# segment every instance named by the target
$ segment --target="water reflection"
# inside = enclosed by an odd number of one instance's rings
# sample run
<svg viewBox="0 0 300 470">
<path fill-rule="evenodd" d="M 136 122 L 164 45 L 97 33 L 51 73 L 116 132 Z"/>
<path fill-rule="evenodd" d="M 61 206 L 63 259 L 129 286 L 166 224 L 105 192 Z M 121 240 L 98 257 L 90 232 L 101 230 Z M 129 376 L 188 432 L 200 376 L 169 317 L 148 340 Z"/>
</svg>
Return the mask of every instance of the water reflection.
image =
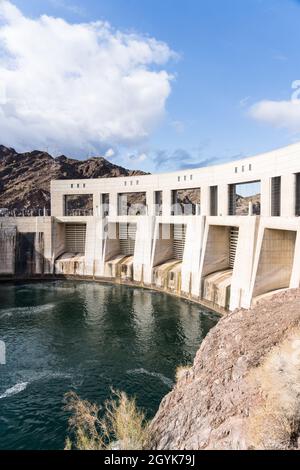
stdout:
<svg viewBox="0 0 300 470">
<path fill-rule="evenodd" d="M 163 396 L 169 391 L 174 379 L 176 366 L 191 362 L 203 338 L 218 320 L 217 316 L 202 310 L 199 306 L 156 292 L 119 286 L 60 281 L 52 283 L 29 284 L 0 287 L 0 339 L 5 340 L 7 347 L 7 365 L 1 366 L 0 385 L 0 448 L 19 449 L 59 449 L 63 447 L 66 433 L 67 418 L 62 409 L 62 398 L 68 390 L 75 390 L 81 397 L 101 403 L 109 396 L 111 387 L 122 390 L 137 397 L 138 404 L 145 409 L 149 418 L 155 413 Z"/>
</svg>

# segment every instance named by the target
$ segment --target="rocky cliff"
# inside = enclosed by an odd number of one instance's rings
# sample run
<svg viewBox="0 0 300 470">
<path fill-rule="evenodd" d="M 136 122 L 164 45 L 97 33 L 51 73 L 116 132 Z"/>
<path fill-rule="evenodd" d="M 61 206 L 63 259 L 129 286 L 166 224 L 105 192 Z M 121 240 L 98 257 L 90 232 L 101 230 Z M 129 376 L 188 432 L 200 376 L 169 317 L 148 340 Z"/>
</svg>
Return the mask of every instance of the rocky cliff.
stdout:
<svg viewBox="0 0 300 470">
<path fill-rule="evenodd" d="M 240 310 L 223 317 L 203 342 L 192 367 L 182 371 L 174 390 L 164 399 L 156 416 L 151 424 L 151 439 L 153 449 L 175 450 L 228 449 L 297 449 L 300 445 L 299 441 L 300 425 L 300 290 L 281 292 L 268 300 L 261 301 L 256 307 L 249 311 Z"/>
<path fill-rule="evenodd" d="M 8 148 L 0 145 L 0 208 L 23 210 L 23 209 L 50 208 L 50 181 L 58 179 L 104 178 L 145 174 L 139 171 L 131 171 L 111 163 L 104 158 L 93 158 L 82 161 L 61 156 L 54 158 L 46 152 L 36 151 L 19 154 L 12 148 Z"/>
</svg>

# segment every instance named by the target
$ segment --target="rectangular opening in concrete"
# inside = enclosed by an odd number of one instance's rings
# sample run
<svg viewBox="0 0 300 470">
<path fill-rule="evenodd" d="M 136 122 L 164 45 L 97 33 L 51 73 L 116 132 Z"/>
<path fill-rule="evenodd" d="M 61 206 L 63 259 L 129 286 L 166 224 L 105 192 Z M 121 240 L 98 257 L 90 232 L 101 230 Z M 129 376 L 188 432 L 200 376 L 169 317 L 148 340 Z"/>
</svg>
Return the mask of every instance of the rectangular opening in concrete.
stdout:
<svg viewBox="0 0 300 470">
<path fill-rule="evenodd" d="M 271 215 L 274 217 L 280 217 L 281 213 L 281 177 L 273 177 L 271 181 Z"/>
<path fill-rule="evenodd" d="M 186 225 L 182 224 L 176 224 L 174 225 L 173 226 L 173 249 L 174 259 L 181 261 L 183 260 L 184 251 L 185 247 L 186 235 Z"/>
<path fill-rule="evenodd" d="M 155 194 L 155 215 L 157 216 L 161 216 L 162 214 L 163 195 L 162 191 L 156 191 Z"/>
<path fill-rule="evenodd" d="M 229 308 L 231 291 L 231 286 L 233 270 L 235 265 L 236 256 L 239 234 L 239 227 L 217 226 L 209 226 L 208 238 L 206 246 L 202 272 L 202 299 L 226 309 Z"/>
<path fill-rule="evenodd" d="M 171 215 L 201 215 L 201 188 L 196 188 L 194 189 L 188 189 L 172 190 L 172 206 Z"/>
<path fill-rule="evenodd" d="M 211 187 L 210 188 L 210 215 L 213 216 L 217 216 L 218 214 L 218 186 L 213 186 Z"/>
<path fill-rule="evenodd" d="M 155 285 L 160 288 L 164 288 L 173 291 L 179 292 L 181 288 L 181 270 L 184 253 L 186 236 L 186 224 L 159 224 L 159 231 L 158 238 L 155 242 L 155 249 L 153 267 L 153 277 Z"/>
<path fill-rule="evenodd" d="M 30 275 L 37 274 L 37 260 L 40 264 L 39 274 L 43 272 L 43 267 L 44 233 L 23 233 L 17 232 L 16 244 L 15 271 L 17 275 Z"/>
<path fill-rule="evenodd" d="M 296 180 L 295 197 L 295 214 L 298 218 L 300 215 L 300 173 L 297 173 L 295 176 Z"/>
<path fill-rule="evenodd" d="M 260 215 L 261 211 L 261 185 L 260 181 L 255 181 L 253 182 L 248 182 L 237 184 L 229 185 L 229 215 L 245 216 L 250 215 Z"/>
<path fill-rule="evenodd" d="M 110 209 L 109 207 L 110 201 L 110 197 L 108 193 L 101 195 L 101 203 L 102 213 L 102 217 L 108 217 L 110 212 L 109 209 Z"/>
<path fill-rule="evenodd" d="M 118 229 L 119 227 L 120 254 L 124 255 L 125 256 L 134 256 L 136 237 L 137 225 L 135 224 L 120 223 Z"/>
<path fill-rule="evenodd" d="M 294 258 L 296 238 L 296 232 L 292 231 L 273 229 L 266 229 L 264 234 L 259 261 L 254 288 L 253 297 L 256 297 L 266 293 L 281 289 L 288 288 L 290 284 Z"/>
<path fill-rule="evenodd" d="M 131 215 L 129 216 L 147 215 L 147 209 L 146 192 L 136 192 L 134 193 L 118 193 L 118 215 L 120 216 Z"/>
<path fill-rule="evenodd" d="M 15 259 L 16 251 L 17 245 L 16 247 L 17 232 L 16 227 L 6 228 L 1 227 L 0 230 L 0 275 L 4 274 L 8 274 L 10 275 L 15 274 Z"/>
<path fill-rule="evenodd" d="M 157 238 L 154 242 L 155 243 L 154 248 L 153 267 L 158 266 L 165 262 L 174 258 L 173 242 L 173 238 L 174 234 L 173 232 L 172 225 L 168 224 L 159 224 Z"/>
<path fill-rule="evenodd" d="M 93 194 L 76 194 L 72 195 L 64 195 L 64 216 L 93 216 Z"/>
<path fill-rule="evenodd" d="M 239 231 L 239 227 L 234 227 L 214 225 L 210 225 L 208 231 L 208 236 L 205 251 L 203 266 L 203 276 L 220 271 L 234 268 L 237 247 L 238 243 Z"/>
<path fill-rule="evenodd" d="M 69 253 L 80 254 L 85 255 L 86 233 L 86 224 L 65 224 L 65 250 Z"/>
<path fill-rule="evenodd" d="M 133 278 L 133 267 L 135 248 L 137 225 L 136 223 L 108 223 L 108 236 L 105 245 L 105 277 L 116 278 L 126 281 L 131 281 Z"/>
<path fill-rule="evenodd" d="M 172 260 L 183 261 L 186 237 L 186 228 L 187 228 L 185 224 L 159 224 L 158 237 L 155 241 L 154 257 L 153 261 L 153 265 L 157 266 L 165 262 Z"/>
</svg>

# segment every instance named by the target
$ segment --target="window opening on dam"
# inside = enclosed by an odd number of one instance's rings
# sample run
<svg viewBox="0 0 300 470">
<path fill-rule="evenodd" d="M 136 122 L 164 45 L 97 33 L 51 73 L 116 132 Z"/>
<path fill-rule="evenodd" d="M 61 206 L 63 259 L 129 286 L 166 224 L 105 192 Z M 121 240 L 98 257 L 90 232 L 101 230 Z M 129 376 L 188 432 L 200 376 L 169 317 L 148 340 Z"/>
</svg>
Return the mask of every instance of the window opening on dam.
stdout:
<svg viewBox="0 0 300 470">
<path fill-rule="evenodd" d="M 271 181 L 271 215 L 274 217 L 280 217 L 281 213 L 281 177 L 273 177 Z"/>
<path fill-rule="evenodd" d="M 108 193 L 106 193 L 101 195 L 101 200 L 102 212 L 102 216 L 104 217 L 108 217 L 109 215 L 109 208 L 110 198 Z"/>
<path fill-rule="evenodd" d="M 211 225 L 209 228 L 202 271 L 202 299 L 223 308 L 228 309 L 230 304 L 231 296 L 231 288 L 233 272 L 235 265 L 237 248 L 239 237 L 239 228 L 233 226 Z"/>
<path fill-rule="evenodd" d="M 300 173 L 298 173 L 294 176 L 296 177 L 296 181 L 295 198 L 295 215 L 299 217 L 300 215 Z"/>
<path fill-rule="evenodd" d="M 174 258 L 180 261 L 184 260 L 183 259 L 185 244 L 186 238 L 186 225 L 178 224 L 177 224 L 173 226 L 173 248 Z"/>
<path fill-rule="evenodd" d="M 16 244 L 15 267 L 15 271 L 17 275 L 27 275 L 38 274 L 43 272 L 43 262 L 44 240 L 44 233 L 22 233 L 18 232 L 16 236 Z M 37 269 L 39 264 L 41 266 Z"/>
<path fill-rule="evenodd" d="M 213 186 L 211 187 L 210 188 L 210 215 L 213 216 L 217 216 L 218 214 L 218 186 Z"/>
<path fill-rule="evenodd" d="M 129 215 L 132 216 L 143 215 L 147 215 L 147 209 L 146 192 L 135 192 L 131 193 L 118 193 L 118 215 L 121 216 Z"/>
<path fill-rule="evenodd" d="M 162 191 L 156 191 L 155 194 L 155 215 L 158 216 L 162 216 L 162 209 L 163 199 L 163 195 Z"/>
<path fill-rule="evenodd" d="M 125 256 L 134 256 L 136 236 L 137 226 L 136 224 L 119 223 L 119 232 L 120 250 L 120 254 L 124 255 Z"/>
<path fill-rule="evenodd" d="M 193 189 L 188 189 L 172 190 L 172 208 L 171 215 L 200 215 L 201 211 L 201 188 L 197 188 Z"/>
<path fill-rule="evenodd" d="M 232 227 L 230 228 L 229 245 L 229 266 L 232 270 L 234 267 L 236 256 L 237 247 L 239 234 L 239 228 L 237 227 Z"/>
<path fill-rule="evenodd" d="M 86 224 L 66 224 L 65 229 L 65 248 L 68 253 L 74 253 L 83 254 L 85 253 L 86 235 Z"/>
<path fill-rule="evenodd" d="M 253 182 L 249 182 L 229 185 L 229 215 L 245 216 L 252 215 L 261 215 L 261 181 L 255 181 Z"/>
<path fill-rule="evenodd" d="M 274 229 L 265 229 L 263 240 L 260 251 L 259 262 L 256 275 L 253 297 L 257 297 L 266 293 L 285 288 L 289 288 L 292 273 L 294 258 L 297 231 L 293 231 Z"/>
<path fill-rule="evenodd" d="M 76 194 L 72 195 L 64 195 L 64 216 L 93 216 L 93 194 Z"/>
<path fill-rule="evenodd" d="M 171 291 L 180 292 L 181 286 L 181 270 L 184 253 L 186 236 L 186 224 L 159 224 L 158 240 L 156 240 L 153 263 L 153 281 L 157 287 L 167 289 Z"/>
</svg>

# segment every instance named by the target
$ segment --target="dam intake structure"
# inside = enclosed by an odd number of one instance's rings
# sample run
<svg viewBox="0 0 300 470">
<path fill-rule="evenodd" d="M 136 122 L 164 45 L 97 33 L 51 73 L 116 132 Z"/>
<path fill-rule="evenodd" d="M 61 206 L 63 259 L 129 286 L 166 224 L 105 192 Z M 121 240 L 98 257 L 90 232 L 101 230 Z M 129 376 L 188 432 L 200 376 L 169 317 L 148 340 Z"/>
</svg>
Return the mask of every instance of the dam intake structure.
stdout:
<svg viewBox="0 0 300 470">
<path fill-rule="evenodd" d="M 0 219 L 0 279 L 38 278 L 43 277 L 75 277 L 128 283 L 166 291 L 203 304 L 219 311 L 249 308 L 260 299 L 277 291 L 300 287 L 300 143 L 285 148 L 223 165 L 166 174 L 79 180 L 59 180 L 51 182 L 51 216 L 41 212 L 39 217 L 10 217 L 5 211 Z"/>
</svg>

